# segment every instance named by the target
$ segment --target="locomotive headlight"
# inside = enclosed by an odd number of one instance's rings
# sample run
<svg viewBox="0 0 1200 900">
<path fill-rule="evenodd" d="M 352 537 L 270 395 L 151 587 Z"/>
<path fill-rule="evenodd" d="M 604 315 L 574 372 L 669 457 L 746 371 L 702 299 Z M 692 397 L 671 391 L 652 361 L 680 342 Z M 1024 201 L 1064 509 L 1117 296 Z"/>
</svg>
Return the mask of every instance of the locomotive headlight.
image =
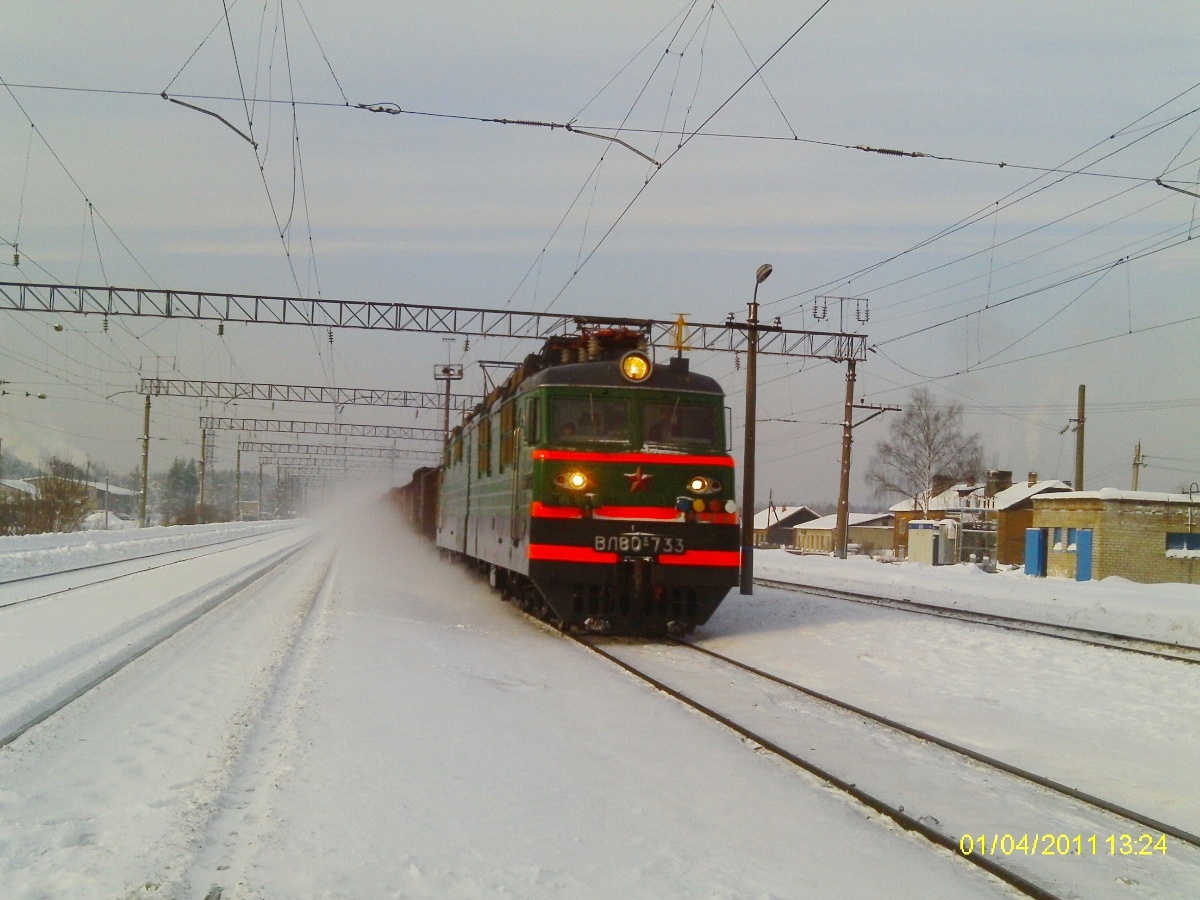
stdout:
<svg viewBox="0 0 1200 900">
<path fill-rule="evenodd" d="M 694 476 L 687 481 L 687 490 L 693 494 L 710 494 L 718 492 L 721 488 L 721 484 L 717 481 L 704 476 Z"/>
<path fill-rule="evenodd" d="M 639 383 L 644 381 L 650 376 L 653 366 L 647 355 L 640 351 L 634 350 L 626 353 L 620 360 L 620 370 L 623 377 L 630 382 Z"/>
<path fill-rule="evenodd" d="M 580 491 L 586 488 L 589 484 L 589 480 L 586 474 L 580 471 L 571 471 L 558 474 L 555 478 L 555 483 L 562 487 L 575 491 Z"/>
</svg>

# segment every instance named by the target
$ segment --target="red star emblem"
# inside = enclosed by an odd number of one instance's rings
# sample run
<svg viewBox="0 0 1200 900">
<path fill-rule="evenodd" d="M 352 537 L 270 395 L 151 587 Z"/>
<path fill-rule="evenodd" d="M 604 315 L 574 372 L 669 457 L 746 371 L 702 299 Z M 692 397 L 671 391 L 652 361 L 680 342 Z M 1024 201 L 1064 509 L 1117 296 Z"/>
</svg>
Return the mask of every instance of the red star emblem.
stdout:
<svg viewBox="0 0 1200 900">
<path fill-rule="evenodd" d="M 625 477 L 630 479 L 630 493 L 634 493 L 640 491 L 648 491 L 649 487 L 649 483 L 654 476 L 651 474 L 643 473 L 641 465 L 639 465 L 634 473 L 625 473 Z"/>
</svg>

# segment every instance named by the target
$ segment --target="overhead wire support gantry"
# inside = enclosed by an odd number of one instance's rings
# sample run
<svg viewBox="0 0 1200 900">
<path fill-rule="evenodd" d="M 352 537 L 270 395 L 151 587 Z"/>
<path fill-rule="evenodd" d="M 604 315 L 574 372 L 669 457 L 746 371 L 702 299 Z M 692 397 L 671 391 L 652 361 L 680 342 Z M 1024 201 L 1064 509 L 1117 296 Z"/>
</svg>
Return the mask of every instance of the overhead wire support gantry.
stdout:
<svg viewBox="0 0 1200 900">
<path fill-rule="evenodd" d="M 332 456 L 340 458 L 398 459 L 405 458 L 413 458 L 413 454 L 422 454 L 422 458 L 440 458 L 441 454 L 435 451 L 423 451 L 414 449 L 318 444 L 296 444 L 256 441 L 239 441 L 237 446 L 238 452 L 248 452 L 268 454 L 297 454 L 311 456 Z"/>
<path fill-rule="evenodd" d="M 377 438 L 399 440 L 413 440 L 442 441 L 442 430 L 437 428 L 341 423 L 272 419 L 201 416 L 199 425 L 203 431 L 222 430 L 269 433 L 326 435 Z"/>
<path fill-rule="evenodd" d="M 142 378 L 137 392 L 144 395 L 184 397 L 227 400 L 260 400 L 278 402 L 304 402 L 350 405 L 398 407 L 411 407 L 421 409 L 442 409 L 445 402 L 445 395 L 439 392 L 362 388 L 340 388 L 319 386 L 207 381 L 178 379 Z M 479 395 L 461 394 L 450 394 L 450 404 L 455 411 L 471 410 L 482 399 Z"/>
<path fill-rule="evenodd" d="M 188 291 L 0 282 L 0 310 L 150 317 L 189 320 L 412 332 L 523 339 L 541 339 L 590 326 L 632 327 L 642 330 L 649 346 L 674 351 L 681 341 L 678 320 L 639 319 L 566 313 L 538 312 L 370 301 L 354 301 Z M 866 335 L 853 333 L 811 331 L 759 325 L 757 353 L 767 355 L 816 358 L 841 362 L 866 359 Z M 682 340 L 691 350 L 743 352 L 749 347 L 745 325 L 687 323 L 683 330 Z"/>
</svg>

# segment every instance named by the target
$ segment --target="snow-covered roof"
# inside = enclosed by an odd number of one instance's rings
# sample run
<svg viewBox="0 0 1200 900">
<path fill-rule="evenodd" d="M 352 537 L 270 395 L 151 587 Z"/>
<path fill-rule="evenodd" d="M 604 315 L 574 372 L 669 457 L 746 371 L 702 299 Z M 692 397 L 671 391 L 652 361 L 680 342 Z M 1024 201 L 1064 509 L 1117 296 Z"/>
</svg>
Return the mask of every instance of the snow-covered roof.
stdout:
<svg viewBox="0 0 1200 900">
<path fill-rule="evenodd" d="M 875 523 L 886 524 L 886 520 L 890 518 L 890 513 L 856 513 L 850 512 L 848 516 L 848 525 L 853 526 L 861 526 Z M 794 529 L 811 530 L 831 530 L 836 527 L 837 517 L 835 513 L 793 527 Z"/>
<path fill-rule="evenodd" d="M 1019 482 L 997 493 L 992 497 L 986 497 L 986 484 L 959 483 L 930 498 L 926 511 L 947 511 L 989 509 L 1007 509 L 1039 494 L 1069 491 L 1070 487 L 1066 482 L 1055 480 L 1042 480 L 1031 485 L 1026 482 Z M 919 508 L 911 497 L 888 508 L 893 512 L 905 512 Z"/>
<path fill-rule="evenodd" d="M 808 510 L 807 506 L 793 506 L 773 505 L 756 513 L 753 519 L 753 528 L 761 530 L 777 526 L 788 517 L 802 511 Z"/>
<path fill-rule="evenodd" d="M 82 482 L 87 486 L 99 492 L 106 492 L 113 496 L 139 496 L 139 492 L 137 491 L 113 485 L 107 485 L 103 483 L 95 482 Z"/>
<path fill-rule="evenodd" d="M 982 498 L 986 486 L 981 483 L 960 483 L 950 487 L 938 494 L 931 496 L 924 508 L 928 510 L 957 510 L 965 507 L 976 508 L 981 505 L 977 502 L 971 502 L 976 497 Z M 910 498 L 888 507 L 890 512 L 910 511 L 919 508 L 914 499 Z"/>
<path fill-rule="evenodd" d="M 37 490 L 36 485 L 24 480 L 16 479 L 0 479 L 0 484 L 11 489 L 35 496 L 37 495 Z"/>
<path fill-rule="evenodd" d="M 1031 485 L 1026 482 L 1015 484 L 1005 490 L 997 492 L 993 498 L 996 509 L 1007 509 L 1032 497 L 1046 493 L 1058 493 L 1070 491 L 1070 486 L 1063 481 L 1055 480 L 1043 480 Z"/>
<path fill-rule="evenodd" d="M 101 482 L 81 481 L 79 483 L 100 493 L 106 492 L 112 496 L 119 497 L 132 497 L 139 496 L 140 492 L 115 485 L 107 484 Z M 56 477 L 49 475 L 30 476 L 29 482 L 35 482 L 42 479 Z"/>
<path fill-rule="evenodd" d="M 1096 499 L 1107 501 L 1175 503 L 1200 505 L 1200 493 L 1190 495 L 1186 493 L 1175 493 L 1123 490 L 1112 488 L 1105 488 L 1093 491 L 1070 491 L 1053 494 L 1054 499 Z"/>
</svg>

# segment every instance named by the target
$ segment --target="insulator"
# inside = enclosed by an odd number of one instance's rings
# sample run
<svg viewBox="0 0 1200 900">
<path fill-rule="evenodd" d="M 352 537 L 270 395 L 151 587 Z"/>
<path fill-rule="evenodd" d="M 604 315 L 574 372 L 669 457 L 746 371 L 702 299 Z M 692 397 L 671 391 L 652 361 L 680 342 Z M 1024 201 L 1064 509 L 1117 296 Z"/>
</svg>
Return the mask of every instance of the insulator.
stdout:
<svg viewBox="0 0 1200 900">
<path fill-rule="evenodd" d="M 220 337 L 224 336 L 224 321 L 218 323 L 218 336 Z"/>
<path fill-rule="evenodd" d="M 334 340 L 332 328 L 327 328 L 327 335 L 328 342 L 331 346 Z"/>
<path fill-rule="evenodd" d="M 465 353 L 470 350 L 470 341 L 469 337 L 464 339 L 463 352 Z"/>
<path fill-rule="evenodd" d="M 735 371 L 740 371 L 741 367 L 740 351 L 735 351 Z"/>
<path fill-rule="evenodd" d="M 107 333 L 109 329 L 109 322 L 107 314 L 103 316 L 102 325 L 102 332 Z"/>
<path fill-rule="evenodd" d="M 19 252 L 14 250 L 13 259 L 13 267 L 20 267 L 20 257 Z"/>
<path fill-rule="evenodd" d="M 588 336 L 587 343 L 587 347 L 588 359 L 594 361 L 600 359 L 601 346 L 599 336 L 594 333 Z"/>
</svg>

